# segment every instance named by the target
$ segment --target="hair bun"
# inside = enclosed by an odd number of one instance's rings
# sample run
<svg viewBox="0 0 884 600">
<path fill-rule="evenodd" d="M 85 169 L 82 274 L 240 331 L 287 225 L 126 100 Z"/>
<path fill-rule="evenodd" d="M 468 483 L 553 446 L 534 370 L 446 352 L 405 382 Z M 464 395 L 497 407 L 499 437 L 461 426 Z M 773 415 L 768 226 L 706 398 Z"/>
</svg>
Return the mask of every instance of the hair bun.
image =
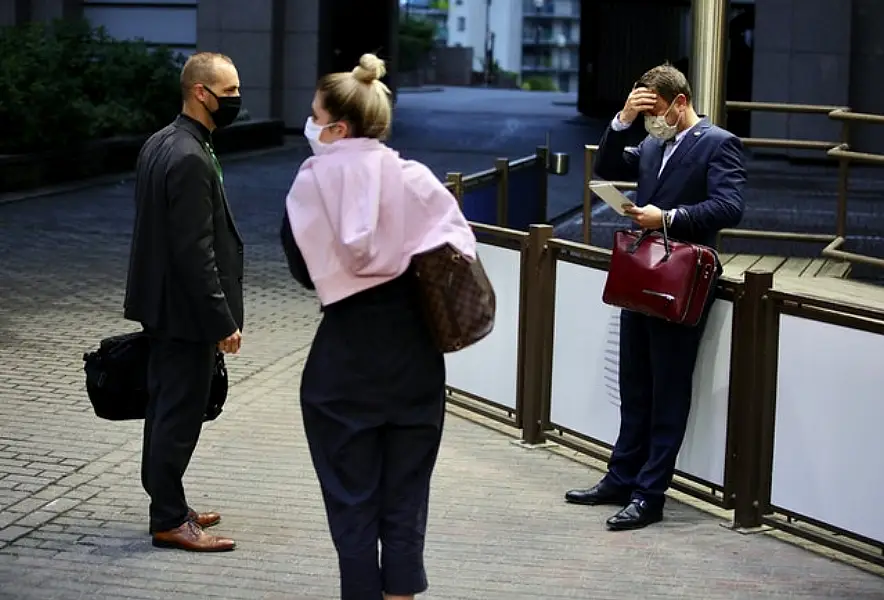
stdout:
<svg viewBox="0 0 884 600">
<path fill-rule="evenodd" d="M 385 62 L 374 54 L 367 53 L 361 56 L 358 66 L 353 69 L 352 73 L 355 78 L 362 83 L 369 84 L 376 80 L 381 79 L 386 73 Z"/>
</svg>

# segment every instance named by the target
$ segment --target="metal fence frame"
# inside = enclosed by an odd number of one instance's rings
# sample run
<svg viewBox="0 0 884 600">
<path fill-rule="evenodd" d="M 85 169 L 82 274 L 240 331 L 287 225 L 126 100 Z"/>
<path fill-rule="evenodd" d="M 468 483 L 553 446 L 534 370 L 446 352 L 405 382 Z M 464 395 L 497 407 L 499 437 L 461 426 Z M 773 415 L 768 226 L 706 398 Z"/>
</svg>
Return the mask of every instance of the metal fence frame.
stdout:
<svg viewBox="0 0 884 600">
<path fill-rule="evenodd" d="M 771 272 L 749 271 L 740 279 L 721 278 L 716 294 L 733 303 L 733 318 L 724 482 L 723 487 L 680 473 L 672 487 L 733 512 L 732 529 L 751 530 L 764 526 L 773 527 L 884 567 L 884 544 L 772 505 L 771 500 L 780 314 L 790 314 L 884 334 L 884 311 L 777 290 Z M 449 402 L 519 429 L 522 442 L 529 446 L 551 441 L 603 460 L 609 456 L 608 446 L 550 422 L 554 333 L 556 265 L 563 261 L 607 271 L 611 250 L 553 238 L 553 227 L 544 224 L 532 225 L 527 233 L 484 224 L 472 224 L 480 242 L 520 251 L 520 295 L 516 410 L 501 406 L 471 394 L 468 390 L 449 390 Z M 451 178 L 449 186 L 458 198 L 462 198 L 464 180 L 478 186 L 496 181 L 504 170 L 499 160 L 492 174 L 488 170 L 467 178 Z M 591 156 L 587 165 L 591 173 Z"/>
<path fill-rule="evenodd" d="M 743 229 L 725 229 L 720 232 L 717 246 L 721 245 L 721 238 L 727 237 L 827 244 L 821 252 L 821 257 L 884 268 L 884 259 L 842 250 L 847 236 L 847 213 L 851 163 L 856 162 L 884 166 L 884 155 L 851 151 L 849 143 L 852 123 L 884 124 L 884 115 L 851 112 L 850 107 L 817 105 L 728 101 L 725 107 L 730 110 L 819 115 L 841 123 L 840 141 L 801 140 L 762 138 L 740 138 L 745 148 L 786 149 L 820 151 L 838 161 L 838 182 L 836 220 L 833 234 L 813 234 L 796 232 L 763 231 Z M 594 157 L 599 145 L 585 145 L 584 152 L 583 234 L 582 239 L 585 244 L 591 244 L 592 208 L 592 193 L 589 186 L 594 180 L 593 175 Z M 618 189 L 636 190 L 635 182 L 613 182 Z"/>
</svg>

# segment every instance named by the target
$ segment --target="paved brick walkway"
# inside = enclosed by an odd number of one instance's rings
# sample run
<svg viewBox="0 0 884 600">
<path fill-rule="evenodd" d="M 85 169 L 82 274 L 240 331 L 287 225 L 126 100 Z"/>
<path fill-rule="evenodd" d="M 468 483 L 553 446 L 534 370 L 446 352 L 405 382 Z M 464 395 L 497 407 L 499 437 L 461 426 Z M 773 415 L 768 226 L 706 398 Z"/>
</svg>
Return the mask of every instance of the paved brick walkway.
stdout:
<svg viewBox="0 0 884 600">
<path fill-rule="evenodd" d="M 225 513 L 220 531 L 236 538 L 241 548 L 232 554 L 210 556 L 153 550 L 146 532 L 146 501 L 138 477 L 140 433 L 137 423 L 107 423 L 94 418 L 83 391 L 81 354 L 102 336 L 133 328 L 119 318 L 131 220 L 131 186 L 125 183 L 0 206 L 0 591 L 1 599 L 160 598 L 335 599 L 336 564 L 301 426 L 297 400 L 298 378 L 318 316 L 316 301 L 291 283 L 276 242 L 282 199 L 301 154 L 293 151 L 227 165 L 226 179 L 247 245 L 247 327 L 243 354 L 229 361 L 233 385 L 226 413 L 207 428 L 188 474 L 189 497 L 195 506 Z M 764 535 L 744 537 L 721 528 L 721 519 L 676 501 L 669 504 L 666 523 L 641 532 L 610 534 L 602 526 L 610 510 L 567 506 L 561 500 L 564 489 L 596 480 L 600 474 L 555 452 L 519 449 L 506 435 L 452 412 L 434 485 L 428 552 L 432 599 L 481 599 L 794 598 L 884 599 L 884 579 Z"/>
</svg>

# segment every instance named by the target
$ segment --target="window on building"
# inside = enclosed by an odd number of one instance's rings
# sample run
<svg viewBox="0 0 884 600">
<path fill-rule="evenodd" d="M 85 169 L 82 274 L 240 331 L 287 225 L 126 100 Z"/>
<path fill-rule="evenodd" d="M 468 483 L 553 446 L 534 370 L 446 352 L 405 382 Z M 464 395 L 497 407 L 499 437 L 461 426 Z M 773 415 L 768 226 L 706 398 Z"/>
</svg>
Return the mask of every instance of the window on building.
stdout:
<svg viewBox="0 0 884 600">
<path fill-rule="evenodd" d="M 464 17 L 458 17 L 457 20 L 457 31 L 460 32 L 464 32 L 466 28 L 466 18 Z"/>
</svg>

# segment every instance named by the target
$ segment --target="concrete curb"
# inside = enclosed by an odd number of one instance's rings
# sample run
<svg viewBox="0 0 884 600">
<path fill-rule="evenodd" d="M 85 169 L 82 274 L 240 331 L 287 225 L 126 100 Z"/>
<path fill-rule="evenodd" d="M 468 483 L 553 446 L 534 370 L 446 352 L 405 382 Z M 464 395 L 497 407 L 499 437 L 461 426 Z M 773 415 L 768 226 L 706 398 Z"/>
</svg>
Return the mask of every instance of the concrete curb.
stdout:
<svg viewBox="0 0 884 600">
<path fill-rule="evenodd" d="M 0 206 L 28 200 L 46 197 L 83 190 L 110 184 L 126 182 L 134 178 L 134 171 L 111 174 L 56 185 L 15 192 L 0 194 Z M 302 138 L 293 136 L 281 146 L 277 146 L 256 150 L 224 154 L 220 158 L 225 162 L 237 162 L 285 152 L 300 148 L 306 147 L 306 141 Z"/>
<path fill-rule="evenodd" d="M 437 93 L 446 91 L 443 87 L 436 86 L 428 86 L 424 87 L 410 87 L 400 88 L 397 90 L 397 94 L 411 94 L 432 93 Z"/>
</svg>

